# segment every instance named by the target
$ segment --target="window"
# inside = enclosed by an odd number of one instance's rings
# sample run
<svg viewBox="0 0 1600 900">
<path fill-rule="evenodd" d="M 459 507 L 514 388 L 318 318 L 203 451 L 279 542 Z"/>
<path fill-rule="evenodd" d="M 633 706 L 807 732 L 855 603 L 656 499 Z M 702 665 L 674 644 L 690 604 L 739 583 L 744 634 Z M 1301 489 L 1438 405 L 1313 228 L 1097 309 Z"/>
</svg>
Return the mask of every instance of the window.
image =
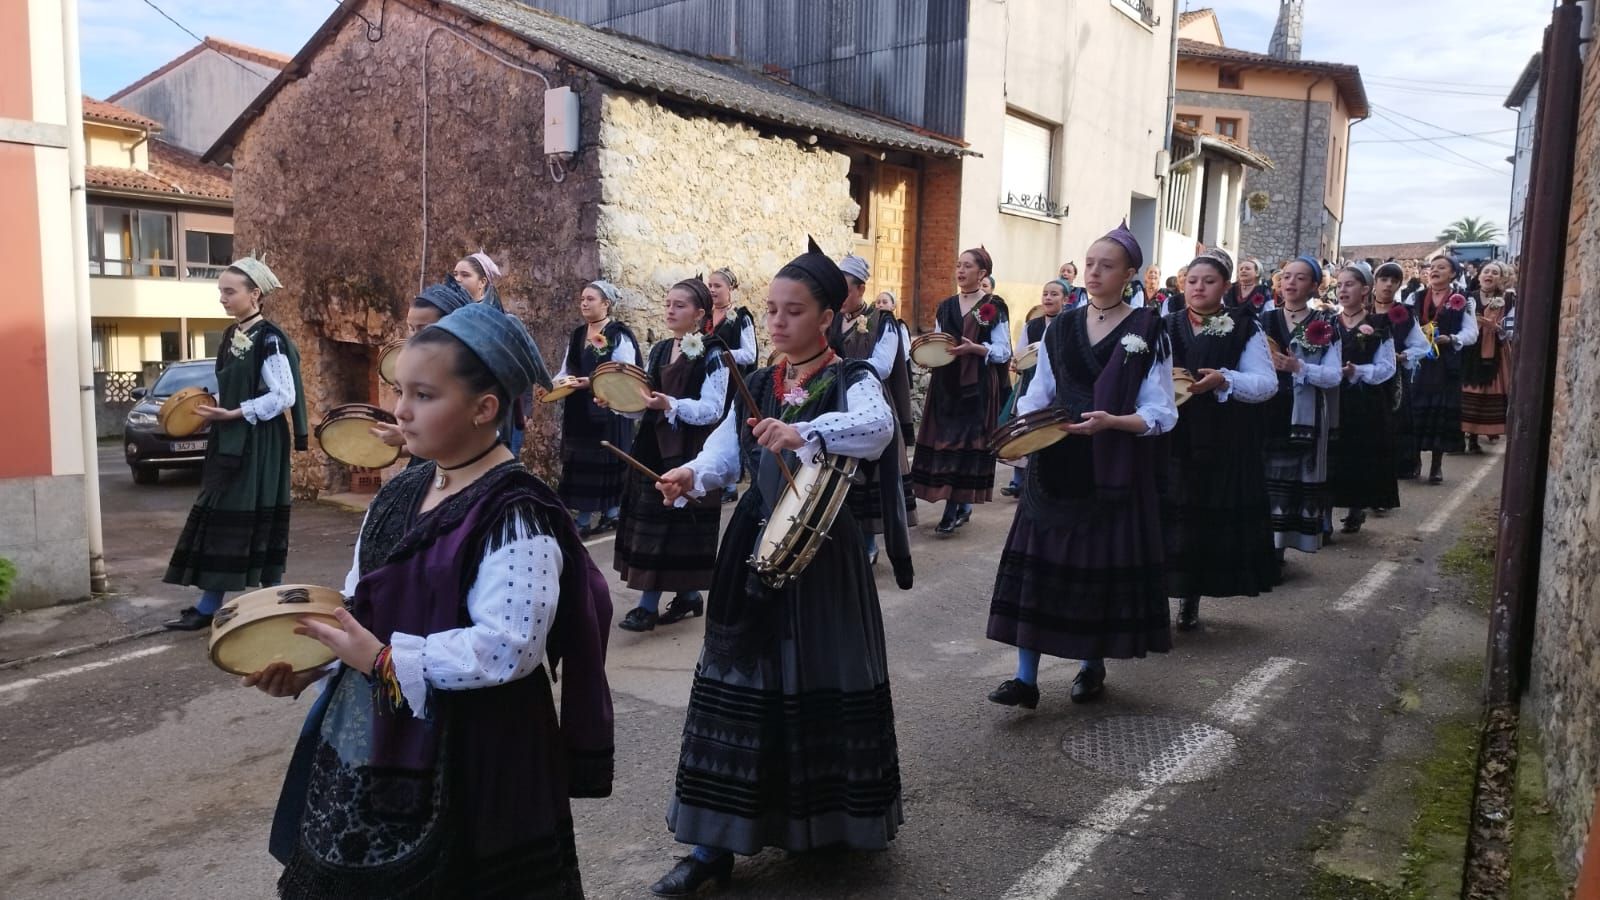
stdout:
<svg viewBox="0 0 1600 900">
<path fill-rule="evenodd" d="M 218 278 L 222 272 L 233 260 L 233 234 L 185 230 L 184 277 L 209 280 Z"/>
<path fill-rule="evenodd" d="M 1242 90 L 1242 70 L 1231 67 L 1221 67 L 1218 71 L 1218 88 Z"/>
<path fill-rule="evenodd" d="M 1000 202 L 1002 206 L 1026 210 L 1057 218 L 1057 206 L 1051 196 L 1056 131 L 1054 127 L 1008 112 L 1005 121 L 1002 151 L 1002 177 Z"/>
<path fill-rule="evenodd" d="M 162 331 L 160 334 L 161 358 L 163 362 L 171 362 L 180 360 L 184 358 L 183 349 L 181 345 L 180 333 L 175 331 Z"/>
<path fill-rule="evenodd" d="M 1236 140 L 1239 138 L 1240 120 L 1236 118 L 1226 118 L 1220 117 L 1216 119 L 1216 133 L 1221 136 Z"/>
<path fill-rule="evenodd" d="M 90 249 L 90 273 L 96 275 L 123 277 L 172 278 L 178 275 L 175 250 L 175 216 L 170 213 L 110 206 L 92 205 L 88 207 L 88 221 Z"/>
<path fill-rule="evenodd" d="M 105 372 L 110 371 L 110 359 L 109 354 L 116 337 L 116 326 L 107 324 L 93 323 L 91 330 L 91 348 L 92 364 L 94 372 Z"/>
<path fill-rule="evenodd" d="M 1175 117 L 1179 123 L 1193 129 L 1200 130 L 1201 117 L 1197 115 L 1184 114 L 1180 114 Z"/>
<path fill-rule="evenodd" d="M 1154 0 L 1111 0 L 1112 4 L 1148 26 L 1154 26 L 1160 23 L 1156 16 Z"/>
</svg>

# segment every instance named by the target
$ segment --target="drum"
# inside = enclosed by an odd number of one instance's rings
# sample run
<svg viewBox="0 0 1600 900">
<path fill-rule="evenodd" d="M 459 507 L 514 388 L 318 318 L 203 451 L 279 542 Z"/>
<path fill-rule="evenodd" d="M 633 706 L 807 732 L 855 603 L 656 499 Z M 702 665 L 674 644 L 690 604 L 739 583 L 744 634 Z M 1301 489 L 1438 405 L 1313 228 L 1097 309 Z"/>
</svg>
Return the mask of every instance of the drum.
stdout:
<svg viewBox="0 0 1600 900">
<path fill-rule="evenodd" d="M 555 380 L 553 387 L 540 398 L 541 402 L 548 403 L 556 402 L 565 398 L 578 390 L 576 378 L 569 376 Z"/>
<path fill-rule="evenodd" d="M 595 369 L 591 377 L 591 388 L 595 396 L 605 401 L 609 408 L 624 413 L 644 412 L 651 391 L 649 377 L 643 369 L 633 365 L 613 361 L 602 364 Z"/>
<path fill-rule="evenodd" d="M 860 460 L 823 453 L 814 465 L 801 466 L 794 473 L 796 490 L 785 490 L 765 523 L 756 550 L 749 563 L 760 578 L 773 589 L 782 588 L 801 574 L 819 551 L 845 499 Z"/>
<path fill-rule="evenodd" d="M 1031 413 L 1016 416 L 994 431 L 989 438 L 989 445 L 1001 460 L 1008 461 L 1022 458 L 1052 445 L 1068 435 L 1059 426 L 1073 423 L 1078 417 L 1064 408 L 1048 407 Z"/>
<path fill-rule="evenodd" d="M 393 464 L 399 457 L 402 448 L 389 445 L 369 431 L 375 423 L 396 424 L 396 419 L 391 413 L 379 407 L 361 403 L 349 403 L 331 408 L 315 429 L 316 440 L 328 456 L 344 464 L 360 468 L 381 469 Z"/>
<path fill-rule="evenodd" d="M 1019 372 L 1033 369 L 1038 364 L 1039 344 L 1035 343 L 1029 345 L 1015 355 L 1014 359 L 1015 367 Z"/>
<path fill-rule="evenodd" d="M 937 332 L 920 336 L 912 340 L 910 354 L 913 361 L 926 368 L 942 367 L 955 361 L 955 355 L 951 352 L 956 345 L 955 339 L 946 334 Z"/>
<path fill-rule="evenodd" d="M 296 584 L 267 588 L 239 595 L 222 605 L 213 616 L 208 652 L 212 662 L 225 671 L 239 675 L 255 673 L 276 662 L 288 662 L 297 674 L 324 666 L 335 659 L 336 654 L 316 639 L 294 633 L 301 617 L 308 616 L 337 626 L 333 613 L 344 605 L 339 591 L 317 586 Z"/>
<path fill-rule="evenodd" d="M 392 387 L 398 387 L 397 374 L 397 362 L 400 352 L 404 347 L 407 341 L 399 340 L 384 345 L 380 353 L 378 365 L 378 373 L 380 380 Z"/>
<path fill-rule="evenodd" d="M 206 426 L 207 422 L 196 410 L 201 406 L 215 406 L 217 401 L 206 389 L 198 386 L 190 386 L 173 393 L 163 403 L 158 412 L 158 423 L 165 434 L 172 437 L 186 437 L 196 433 Z"/>
<path fill-rule="evenodd" d="M 1191 396 L 1190 389 L 1197 380 L 1187 369 L 1174 367 L 1172 374 L 1174 384 L 1175 400 L 1175 405 L 1181 407 Z"/>
</svg>

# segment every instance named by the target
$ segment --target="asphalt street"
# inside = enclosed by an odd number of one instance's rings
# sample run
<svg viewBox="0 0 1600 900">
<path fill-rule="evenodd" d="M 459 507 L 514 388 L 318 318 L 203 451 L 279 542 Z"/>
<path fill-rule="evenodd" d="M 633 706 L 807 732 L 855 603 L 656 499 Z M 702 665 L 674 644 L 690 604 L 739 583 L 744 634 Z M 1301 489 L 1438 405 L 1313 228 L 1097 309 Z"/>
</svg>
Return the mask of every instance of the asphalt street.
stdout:
<svg viewBox="0 0 1600 900">
<path fill-rule="evenodd" d="M 1256 600 L 1205 601 L 1203 632 L 1178 636 L 1171 654 L 1112 664 L 1103 702 L 1075 707 L 1066 697 L 1076 664 L 1048 660 L 1041 672 L 1042 705 L 1033 713 L 994 706 L 984 696 L 1014 670 L 1014 650 L 983 638 L 996 562 L 1016 505 L 1008 499 L 977 507 L 971 523 L 950 538 L 933 534 L 939 510 L 924 504 L 913 538 L 918 586 L 897 591 L 885 560 L 879 566 L 904 782 L 906 825 L 887 852 L 789 855 L 773 851 L 739 862 L 729 897 L 804 898 L 1295 897 L 1309 875 L 1320 829 L 1345 814 L 1362 789 L 1382 739 L 1395 687 L 1380 674 L 1434 607 L 1457 602 L 1437 579 L 1436 560 L 1455 540 L 1465 513 L 1499 491 L 1499 447 L 1488 456 L 1449 458 L 1445 485 L 1403 484 L 1402 508 L 1312 556 L 1291 553 L 1288 583 Z M 278 872 L 264 845 L 282 774 L 310 700 L 274 700 L 244 688 L 206 661 L 204 635 L 159 634 L 0 672 L 0 898 L 268 898 Z M 590 898 L 640 897 L 680 852 L 663 821 L 703 619 L 639 635 L 613 630 L 608 667 L 616 704 L 617 776 L 612 798 L 575 803 L 580 857 Z M 76 642 L 135 635 L 193 598 L 158 581 L 199 479 L 170 472 L 154 487 L 135 487 L 113 452 L 102 475 L 109 563 L 117 598 L 0 621 L 0 659 L 16 659 Z M 321 504 L 297 506 L 289 580 L 338 586 L 348 565 L 358 514 Z M 590 542 L 597 564 L 610 573 L 610 537 Z M 618 620 L 637 594 L 612 584 Z"/>
</svg>

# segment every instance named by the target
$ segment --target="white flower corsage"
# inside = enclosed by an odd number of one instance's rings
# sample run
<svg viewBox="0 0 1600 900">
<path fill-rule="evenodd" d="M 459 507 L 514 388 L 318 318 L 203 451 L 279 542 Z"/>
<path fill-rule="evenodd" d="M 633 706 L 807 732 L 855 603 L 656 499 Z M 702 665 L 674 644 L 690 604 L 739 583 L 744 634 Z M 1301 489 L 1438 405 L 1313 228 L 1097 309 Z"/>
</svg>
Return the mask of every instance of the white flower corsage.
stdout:
<svg viewBox="0 0 1600 900">
<path fill-rule="evenodd" d="M 1149 350 L 1148 344 L 1142 338 L 1135 334 L 1127 334 L 1121 340 L 1121 345 L 1126 355 L 1135 355 L 1144 353 Z"/>
<path fill-rule="evenodd" d="M 696 333 L 688 333 L 680 339 L 680 348 L 682 355 L 691 359 L 697 359 L 704 355 L 705 349 L 703 337 Z"/>
<path fill-rule="evenodd" d="M 869 317 L 865 314 L 856 319 L 853 327 L 856 332 L 860 334 L 867 334 L 869 331 Z"/>
<path fill-rule="evenodd" d="M 232 353 L 238 358 L 242 358 L 250 352 L 253 346 L 253 339 L 250 335 L 243 331 L 235 331 L 230 342 L 230 348 Z"/>
<path fill-rule="evenodd" d="M 1504 297 L 1489 297 L 1484 300 L 1484 305 L 1485 309 L 1492 310 L 1502 309 L 1505 305 L 1505 301 Z"/>
<path fill-rule="evenodd" d="M 1235 324 L 1233 318 L 1225 313 L 1205 317 L 1199 334 L 1214 336 L 1224 336 L 1229 334 L 1234 330 Z"/>
<path fill-rule="evenodd" d="M 805 387 L 797 385 L 789 390 L 783 397 L 783 405 L 790 407 L 796 407 L 803 406 L 808 400 L 810 395 Z"/>
</svg>

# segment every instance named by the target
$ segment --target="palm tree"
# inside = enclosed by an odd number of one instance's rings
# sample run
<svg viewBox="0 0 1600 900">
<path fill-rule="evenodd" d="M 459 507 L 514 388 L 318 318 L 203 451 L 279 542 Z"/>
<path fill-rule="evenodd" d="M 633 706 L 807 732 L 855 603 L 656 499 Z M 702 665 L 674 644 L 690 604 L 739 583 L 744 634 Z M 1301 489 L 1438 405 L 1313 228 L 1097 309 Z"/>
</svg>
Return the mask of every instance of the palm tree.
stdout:
<svg viewBox="0 0 1600 900">
<path fill-rule="evenodd" d="M 1438 234 L 1438 240 L 1460 243 L 1489 242 L 1498 240 L 1501 236 L 1501 229 L 1492 222 L 1467 215 L 1450 224 Z"/>
</svg>

